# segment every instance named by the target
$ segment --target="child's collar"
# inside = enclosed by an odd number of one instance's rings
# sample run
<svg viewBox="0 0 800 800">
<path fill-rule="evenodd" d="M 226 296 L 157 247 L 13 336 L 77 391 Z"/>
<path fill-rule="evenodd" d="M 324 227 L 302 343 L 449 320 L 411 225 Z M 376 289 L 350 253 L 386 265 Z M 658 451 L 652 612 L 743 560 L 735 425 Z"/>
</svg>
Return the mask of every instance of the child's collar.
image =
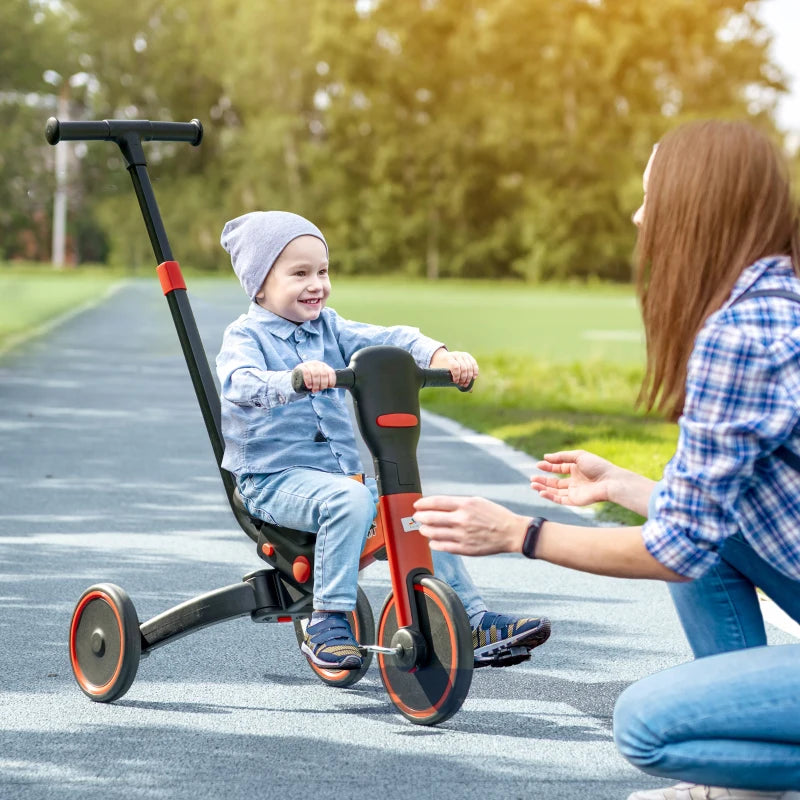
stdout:
<svg viewBox="0 0 800 800">
<path fill-rule="evenodd" d="M 258 320 L 262 324 L 274 335 L 282 339 L 289 339 L 299 329 L 311 334 L 319 334 L 319 327 L 318 323 L 321 319 L 321 315 L 315 320 L 307 320 L 300 324 L 295 323 L 282 317 L 264 308 L 257 303 L 252 301 L 248 311 L 248 316 Z"/>
</svg>

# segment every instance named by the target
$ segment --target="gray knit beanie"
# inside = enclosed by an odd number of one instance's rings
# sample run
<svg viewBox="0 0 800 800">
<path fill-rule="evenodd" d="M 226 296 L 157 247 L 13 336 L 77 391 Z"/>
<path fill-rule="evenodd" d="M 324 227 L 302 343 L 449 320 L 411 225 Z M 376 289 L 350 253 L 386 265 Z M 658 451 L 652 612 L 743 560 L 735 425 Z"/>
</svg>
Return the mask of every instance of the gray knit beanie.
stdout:
<svg viewBox="0 0 800 800">
<path fill-rule="evenodd" d="M 320 239 L 328 250 L 327 242 L 319 229 L 304 217 L 285 211 L 258 211 L 245 214 L 227 222 L 223 229 L 220 240 L 221 245 L 230 255 L 233 268 L 248 296 L 254 300 L 271 268 L 286 246 L 293 240 L 304 235 L 311 235 Z"/>
</svg>

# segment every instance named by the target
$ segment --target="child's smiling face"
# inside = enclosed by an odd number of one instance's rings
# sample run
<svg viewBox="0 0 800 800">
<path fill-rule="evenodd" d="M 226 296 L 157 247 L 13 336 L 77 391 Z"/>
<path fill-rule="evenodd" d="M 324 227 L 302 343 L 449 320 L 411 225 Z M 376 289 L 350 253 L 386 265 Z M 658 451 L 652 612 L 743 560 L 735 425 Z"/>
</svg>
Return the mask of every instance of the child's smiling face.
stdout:
<svg viewBox="0 0 800 800">
<path fill-rule="evenodd" d="M 325 245 L 317 236 L 303 235 L 293 240 L 285 247 L 269 272 L 255 299 L 260 306 L 283 318 L 299 324 L 318 317 L 325 305 L 331 290 L 328 268 L 328 257 Z"/>
</svg>

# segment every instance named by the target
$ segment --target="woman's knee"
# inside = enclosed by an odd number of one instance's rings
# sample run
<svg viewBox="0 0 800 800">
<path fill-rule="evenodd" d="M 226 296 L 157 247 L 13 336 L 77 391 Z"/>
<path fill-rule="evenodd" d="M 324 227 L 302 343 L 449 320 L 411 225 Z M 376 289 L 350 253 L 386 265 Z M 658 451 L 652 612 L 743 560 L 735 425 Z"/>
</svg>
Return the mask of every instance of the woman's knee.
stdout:
<svg viewBox="0 0 800 800">
<path fill-rule="evenodd" d="M 648 713 L 652 707 L 647 698 L 642 696 L 641 686 L 637 683 L 629 687 L 621 694 L 616 703 L 613 716 L 613 732 L 615 743 L 620 753 L 633 765 L 643 770 L 647 771 L 657 768 L 663 757 L 665 744 L 654 729 L 654 721 Z"/>
</svg>

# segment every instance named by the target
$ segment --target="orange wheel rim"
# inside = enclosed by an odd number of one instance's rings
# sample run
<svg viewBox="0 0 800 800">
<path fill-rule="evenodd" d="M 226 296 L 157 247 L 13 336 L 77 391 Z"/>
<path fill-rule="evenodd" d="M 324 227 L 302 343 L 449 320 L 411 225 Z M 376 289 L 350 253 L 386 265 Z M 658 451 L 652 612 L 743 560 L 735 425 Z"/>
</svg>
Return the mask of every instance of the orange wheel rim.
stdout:
<svg viewBox="0 0 800 800">
<path fill-rule="evenodd" d="M 73 671 L 79 684 L 89 693 L 93 695 L 100 695 L 114 683 L 118 676 L 122 666 L 125 649 L 122 621 L 116 606 L 105 592 L 93 591 L 81 599 L 72 618 L 70 630 L 70 658 Z M 120 651 L 118 659 L 113 675 L 106 683 L 99 685 L 93 683 L 85 676 L 78 661 L 75 640 L 78 626 L 82 612 L 89 602 L 97 599 L 105 601 L 113 611 L 120 633 Z"/>
<path fill-rule="evenodd" d="M 385 670 L 384 654 L 378 655 L 380 669 L 384 677 L 387 690 L 394 704 L 405 713 L 415 718 L 424 718 L 439 710 L 449 695 L 454 685 L 456 669 L 455 659 L 449 670 L 447 684 L 439 700 L 434 704 L 425 709 L 420 710 L 412 708 L 402 701 L 392 687 Z M 447 626 L 452 654 L 457 653 L 455 634 L 443 605 L 435 594 L 429 591 L 425 586 L 414 585 L 415 591 L 421 591 L 424 595 L 432 600 L 441 611 L 443 619 L 447 620 Z M 382 617 L 377 641 L 382 642 L 386 619 L 392 606 L 396 604 L 393 596 L 391 601 Z"/>
</svg>

